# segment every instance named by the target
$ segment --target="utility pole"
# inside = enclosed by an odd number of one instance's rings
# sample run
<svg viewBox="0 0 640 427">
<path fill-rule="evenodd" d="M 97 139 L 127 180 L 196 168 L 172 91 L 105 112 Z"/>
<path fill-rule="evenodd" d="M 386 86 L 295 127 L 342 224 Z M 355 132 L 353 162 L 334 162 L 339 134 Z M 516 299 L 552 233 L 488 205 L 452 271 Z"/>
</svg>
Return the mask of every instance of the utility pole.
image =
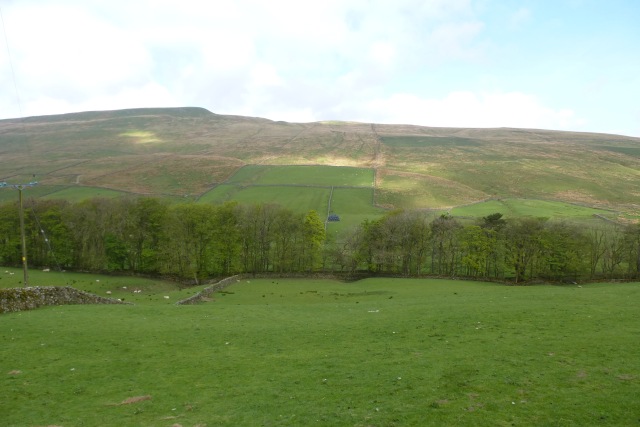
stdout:
<svg viewBox="0 0 640 427">
<path fill-rule="evenodd" d="M 27 184 L 9 184 L 5 182 L 0 182 L 0 188 L 7 187 L 13 188 L 18 190 L 19 198 L 19 217 L 21 237 L 22 260 L 24 277 L 23 284 L 24 287 L 28 287 L 28 268 L 27 259 L 26 242 L 24 222 L 23 200 L 23 196 L 22 192 L 25 188 L 32 187 L 38 184 L 35 180 Z"/>
</svg>

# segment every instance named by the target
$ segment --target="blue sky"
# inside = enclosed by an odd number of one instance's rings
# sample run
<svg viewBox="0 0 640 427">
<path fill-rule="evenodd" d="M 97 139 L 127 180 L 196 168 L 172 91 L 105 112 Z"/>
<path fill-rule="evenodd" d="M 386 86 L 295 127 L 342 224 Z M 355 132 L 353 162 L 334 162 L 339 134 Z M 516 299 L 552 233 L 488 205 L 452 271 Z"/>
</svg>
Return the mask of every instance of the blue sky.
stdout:
<svg viewBox="0 0 640 427">
<path fill-rule="evenodd" d="M 91 1 L 83 0 L 1 0 L 3 28 L 0 53 L 0 118 L 139 107 L 199 106 L 220 114 L 237 114 L 300 122 L 336 120 L 462 127 L 522 127 L 640 135 L 640 1 L 634 0 L 351 0 L 314 2 L 289 0 L 256 1 L 134 0 Z"/>
</svg>

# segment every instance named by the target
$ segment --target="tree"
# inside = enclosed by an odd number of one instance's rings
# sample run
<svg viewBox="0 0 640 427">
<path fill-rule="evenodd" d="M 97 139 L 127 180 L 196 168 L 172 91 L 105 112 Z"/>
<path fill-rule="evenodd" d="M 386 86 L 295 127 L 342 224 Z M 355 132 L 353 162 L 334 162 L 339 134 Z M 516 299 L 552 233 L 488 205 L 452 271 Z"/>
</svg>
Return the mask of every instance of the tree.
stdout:
<svg viewBox="0 0 640 427">
<path fill-rule="evenodd" d="M 497 232 L 501 231 L 507 224 L 507 221 L 503 218 L 503 214 L 499 213 L 494 213 L 482 218 L 481 224 L 480 226 L 485 229 L 493 230 Z"/>
<path fill-rule="evenodd" d="M 589 278 L 593 279 L 595 277 L 597 269 L 601 262 L 606 250 L 606 246 L 607 236 L 612 230 L 598 227 L 587 230 L 587 251 L 589 271 Z"/>
<path fill-rule="evenodd" d="M 273 270 L 276 272 L 289 272 L 296 271 L 300 263 L 299 258 L 301 254 L 299 249 L 302 244 L 302 216 L 296 214 L 292 211 L 287 209 L 281 209 L 275 213 L 273 228 L 274 237 L 273 248 Z"/>
<path fill-rule="evenodd" d="M 452 276 L 455 274 L 456 258 L 459 253 L 458 242 L 458 231 L 463 227 L 457 220 L 447 213 L 440 216 L 433 220 L 430 225 L 431 245 L 431 272 L 440 275 L 448 275 Z"/>
<path fill-rule="evenodd" d="M 73 246 L 73 264 L 77 269 L 92 271 L 99 271 L 107 269 L 107 258 L 105 247 L 106 235 L 110 232 L 112 227 L 113 203 L 107 199 L 101 198 L 94 198 L 73 205 L 69 205 L 64 214 L 67 225 L 72 232 Z"/>
<path fill-rule="evenodd" d="M 301 247 L 302 251 L 301 264 L 301 271 L 310 271 L 314 269 L 319 258 L 321 248 L 326 237 L 324 225 L 318 214 L 315 210 L 310 210 L 305 216 L 302 229 L 302 243 Z"/>
<path fill-rule="evenodd" d="M 0 205 L 0 260 L 3 264 L 16 266 L 21 265 L 21 250 L 20 229 L 18 213 L 18 202 Z"/>
<path fill-rule="evenodd" d="M 409 211 L 400 210 L 391 212 L 383 217 L 377 230 L 379 243 L 378 247 L 383 249 L 382 267 L 384 272 L 399 273 L 406 275 L 421 273 L 427 253 L 429 240 L 429 229 L 424 213 L 416 211 Z"/>
<path fill-rule="evenodd" d="M 513 269 L 515 276 L 514 281 L 518 283 L 534 276 L 535 259 L 541 252 L 543 248 L 543 233 L 546 219 L 542 218 L 518 218 L 520 219 L 510 220 L 505 228 L 506 246 L 506 262 L 509 267 Z"/>
<path fill-rule="evenodd" d="M 624 242 L 626 250 L 626 257 L 628 268 L 628 273 L 631 278 L 640 278 L 640 224 L 631 224 L 626 227 L 624 231 Z"/>
<path fill-rule="evenodd" d="M 577 226 L 563 222 L 555 222 L 545 224 L 545 229 L 541 239 L 543 246 L 542 253 L 540 257 L 540 272 L 544 277 L 552 280 L 575 281 L 587 270 L 585 261 L 588 256 L 587 245 L 588 247 L 588 239 Z"/>
<path fill-rule="evenodd" d="M 613 232 L 606 234 L 603 243 L 603 250 L 601 268 L 602 273 L 609 278 L 613 278 L 615 277 L 620 266 L 624 260 L 625 250 L 624 232 L 615 230 Z"/>
<path fill-rule="evenodd" d="M 242 238 L 241 249 L 242 264 L 245 272 L 256 273 L 269 271 L 272 261 L 271 257 L 273 248 L 275 213 L 281 208 L 273 204 L 255 204 L 257 205 L 247 206 L 242 209 L 240 217 L 240 229 Z"/>
<path fill-rule="evenodd" d="M 164 273 L 176 274 L 184 278 L 194 278 L 196 283 L 213 273 L 213 259 L 212 255 L 215 232 L 215 208 L 210 205 L 189 203 L 174 206 L 170 208 L 164 224 L 165 235 L 163 239 L 163 269 Z"/>
<path fill-rule="evenodd" d="M 215 215 L 214 219 L 215 225 L 215 243 L 214 250 L 216 267 L 215 269 L 216 273 L 227 275 L 233 274 L 239 272 L 241 268 L 239 260 L 240 256 L 241 240 L 239 222 L 239 210 L 237 202 L 227 202 L 215 210 Z"/>
<path fill-rule="evenodd" d="M 465 270 L 463 275 L 472 277 L 485 276 L 489 275 L 487 269 L 491 255 L 495 252 L 496 238 L 497 232 L 490 228 L 485 228 L 475 225 L 471 225 L 465 227 L 460 230 L 459 236 L 461 255 L 461 264 Z"/>
<path fill-rule="evenodd" d="M 130 265 L 133 271 L 137 271 L 146 273 L 159 272 L 160 248 L 163 232 L 163 227 L 166 222 L 168 207 L 165 202 L 155 198 L 140 198 L 135 201 L 132 207 L 130 214 L 132 218 L 131 223 L 132 227 L 129 231 L 130 243 Z"/>
<path fill-rule="evenodd" d="M 68 268 L 72 266 L 73 258 L 72 232 L 65 221 L 64 215 L 69 206 L 68 202 L 61 200 L 47 200 L 45 201 L 39 201 L 34 207 L 33 215 L 36 220 L 36 225 L 40 231 L 40 235 L 37 243 L 33 243 L 33 245 L 40 245 L 43 255 L 40 266 L 57 266 L 61 268 Z"/>
</svg>

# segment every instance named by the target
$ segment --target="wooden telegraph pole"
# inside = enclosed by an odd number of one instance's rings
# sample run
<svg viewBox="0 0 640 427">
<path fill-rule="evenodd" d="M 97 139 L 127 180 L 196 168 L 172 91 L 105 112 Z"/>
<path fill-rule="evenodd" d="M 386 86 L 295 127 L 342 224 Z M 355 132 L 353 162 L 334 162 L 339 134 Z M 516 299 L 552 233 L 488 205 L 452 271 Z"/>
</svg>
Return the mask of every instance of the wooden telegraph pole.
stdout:
<svg viewBox="0 0 640 427">
<path fill-rule="evenodd" d="M 23 283 L 23 287 L 28 287 L 28 269 L 27 258 L 26 241 L 24 221 L 23 198 L 23 193 L 22 193 L 25 188 L 32 187 L 38 184 L 37 182 L 33 181 L 27 184 L 9 184 L 5 182 L 0 182 L 0 188 L 4 187 L 8 187 L 13 188 L 18 190 L 19 198 L 19 218 L 21 237 L 22 261 L 24 278 Z"/>
</svg>

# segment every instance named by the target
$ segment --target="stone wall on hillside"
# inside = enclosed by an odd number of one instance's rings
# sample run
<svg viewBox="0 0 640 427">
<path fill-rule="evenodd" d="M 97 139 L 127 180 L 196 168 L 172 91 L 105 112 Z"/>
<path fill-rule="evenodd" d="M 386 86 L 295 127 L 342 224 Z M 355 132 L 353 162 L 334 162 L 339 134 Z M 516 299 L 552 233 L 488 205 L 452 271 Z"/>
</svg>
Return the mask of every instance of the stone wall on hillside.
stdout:
<svg viewBox="0 0 640 427">
<path fill-rule="evenodd" d="M 34 287 L 20 288 L 0 289 L 0 313 L 6 313 L 34 309 L 43 306 L 50 306 L 78 304 L 129 304 L 116 299 L 103 297 L 92 294 L 68 286 L 66 287 Z"/>
<path fill-rule="evenodd" d="M 214 293 L 240 281 L 242 279 L 250 276 L 246 274 L 242 274 L 229 277 L 221 280 L 207 287 L 198 293 L 186 299 L 177 302 L 176 305 L 184 305 L 195 304 L 207 301 Z"/>
</svg>

